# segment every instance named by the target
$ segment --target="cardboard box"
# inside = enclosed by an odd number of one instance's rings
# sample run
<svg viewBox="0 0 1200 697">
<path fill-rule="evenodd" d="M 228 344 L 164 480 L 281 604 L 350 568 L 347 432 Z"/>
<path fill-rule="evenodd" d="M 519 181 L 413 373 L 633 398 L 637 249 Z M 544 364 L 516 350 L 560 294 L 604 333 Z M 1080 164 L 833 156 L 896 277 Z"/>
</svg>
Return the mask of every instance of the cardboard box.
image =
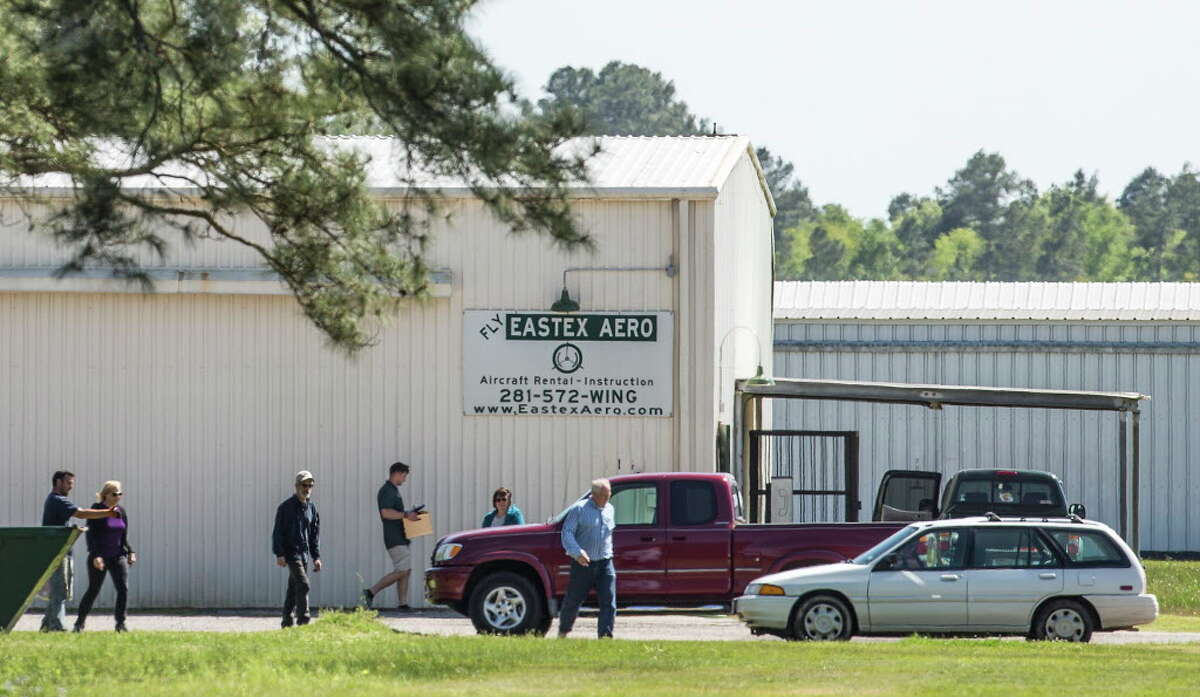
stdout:
<svg viewBox="0 0 1200 697">
<path fill-rule="evenodd" d="M 433 534 L 433 529 L 431 515 L 427 512 L 423 511 L 418 514 L 419 518 L 416 522 L 405 518 L 403 521 L 406 536 L 410 539 L 422 536 Z"/>
</svg>

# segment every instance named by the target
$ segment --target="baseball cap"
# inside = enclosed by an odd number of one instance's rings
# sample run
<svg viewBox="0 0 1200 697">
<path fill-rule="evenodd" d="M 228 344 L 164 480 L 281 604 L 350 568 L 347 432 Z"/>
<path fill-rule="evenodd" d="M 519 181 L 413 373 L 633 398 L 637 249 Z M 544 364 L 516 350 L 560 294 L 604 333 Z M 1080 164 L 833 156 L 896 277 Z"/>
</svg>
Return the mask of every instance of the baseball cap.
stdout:
<svg viewBox="0 0 1200 697">
<path fill-rule="evenodd" d="M 311 480 L 315 482 L 315 478 L 313 477 L 312 473 L 306 470 L 300 470 L 296 475 L 295 480 L 295 484 L 300 484 L 306 481 Z"/>
</svg>

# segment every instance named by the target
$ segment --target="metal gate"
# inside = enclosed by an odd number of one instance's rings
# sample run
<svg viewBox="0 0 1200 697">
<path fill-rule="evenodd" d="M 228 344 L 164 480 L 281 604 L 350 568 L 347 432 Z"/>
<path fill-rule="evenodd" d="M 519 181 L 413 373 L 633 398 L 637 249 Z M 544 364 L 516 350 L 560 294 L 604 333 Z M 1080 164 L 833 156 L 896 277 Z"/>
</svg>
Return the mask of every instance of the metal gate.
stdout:
<svg viewBox="0 0 1200 697">
<path fill-rule="evenodd" d="M 858 496 L 859 436 L 855 431 L 820 431 L 752 430 L 750 434 L 751 520 L 771 522 L 858 522 L 861 505 Z"/>
</svg>

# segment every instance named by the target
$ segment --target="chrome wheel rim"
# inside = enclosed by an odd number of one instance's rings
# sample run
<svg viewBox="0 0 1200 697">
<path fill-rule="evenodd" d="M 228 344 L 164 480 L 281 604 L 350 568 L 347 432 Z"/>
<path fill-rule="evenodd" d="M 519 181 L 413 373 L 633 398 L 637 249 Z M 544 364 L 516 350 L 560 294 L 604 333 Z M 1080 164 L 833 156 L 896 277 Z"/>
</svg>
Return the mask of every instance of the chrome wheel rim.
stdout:
<svg viewBox="0 0 1200 697">
<path fill-rule="evenodd" d="M 1071 608 L 1059 608 L 1050 613 L 1045 622 L 1044 628 L 1046 637 L 1051 640 L 1062 641 L 1072 641 L 1077 642 L 1082 641 L 1086 628 L 1086 624 L 1079 612 Z"/>
<path fill-rule="evenodd" d="M 810 640 L 824 641 L 835 640 L 841 637 L 845 627 L 845 619 L 841 611 L 836 607 L 827 603 L 817 603 L 806 610 L 802 619 L 803 635 Z"/>
<path fill-rule="evenodd" d="M 527 606 L 524 596 L 515 588 L 508 586 L 501 586 L 490 590 L 483 600 L 483 609 L 486 621 L 492 627 L 498 630 L 509 630 L 519 625 L 525 619 L 527 612 Z"/>
</svg>

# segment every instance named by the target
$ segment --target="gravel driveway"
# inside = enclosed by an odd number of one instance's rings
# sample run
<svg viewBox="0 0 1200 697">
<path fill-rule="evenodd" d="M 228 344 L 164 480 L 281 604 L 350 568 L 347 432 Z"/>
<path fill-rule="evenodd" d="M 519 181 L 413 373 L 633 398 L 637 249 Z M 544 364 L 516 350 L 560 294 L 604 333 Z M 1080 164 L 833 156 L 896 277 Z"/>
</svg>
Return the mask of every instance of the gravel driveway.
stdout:
<svg viewBox="0 0 1200 697">
<path fill-rule="evenodd" d="M 615 635 L 620 639 L 653 640 L 781 641 L 768 636 L 753 637 L 743 623 L 730 616 L 708 614 L 666 613 L 631 614 L 618 612 Z M 134 631 L 207 631 L 211 632 L 278 631 L 279 619 L 273 611 L 198 611 L 172 614 L 132 614 L 126 623 Z M 469 620 L 450 611 L 433 609 L 403 614 L 385 611 L 380 613 L 382 622 L 398 631 L 432 635 L 474 635 L 475 631 Z M 1180 643 L 1200 642 L 1200 633 L 1189 632 L 1126 631 L 1094 634 L 1093 644 Z M 595 636 L 596 620 L 594 615 L 583 614 L 577 622 L 572 638 L 591 638 Z M 113 627 L 112 615 L 100 610 L 89 619 L 88 631 L 111 631 Z M 40 625 L 41 614 L 28 613 L 17 623 L 16 631 L 36 631 Z M 856 638 L 855 641 L 895 641 L 895 638 Z"/>
</svg>

